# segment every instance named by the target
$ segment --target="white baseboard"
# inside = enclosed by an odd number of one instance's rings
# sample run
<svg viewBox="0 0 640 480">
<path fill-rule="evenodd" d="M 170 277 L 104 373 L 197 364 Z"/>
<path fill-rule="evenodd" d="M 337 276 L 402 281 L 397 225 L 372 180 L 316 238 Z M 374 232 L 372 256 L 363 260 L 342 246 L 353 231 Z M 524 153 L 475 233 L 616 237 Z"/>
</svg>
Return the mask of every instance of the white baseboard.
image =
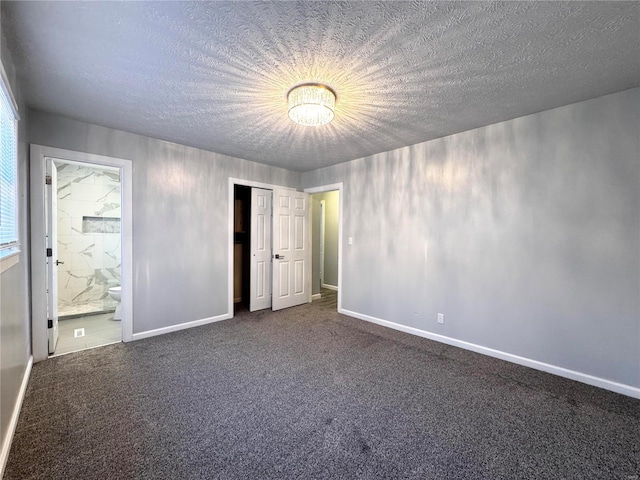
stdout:
<svg viewBox="0 0 640 480">
<path fill-rule="evenodd" d="M 324 288 L 335 291 L 338 291 L 338 286 L 331 285 L 329 284 L 323 284 L 325 283 L 321 284 L 321 287 Z"/>
<path fill-rule="evenodd" d="M 133 334 L 133 341 L 173 332 L 204 325 L 228 319 L 233 318 L 232 314 L 227 313 L 221 315 L 179 324 Z"/>
<path fill-rule="evenodd" d="M 319 293 L 317 294 L 313 294 L 311 297 L 311 299 L 312 301 L 317 300 L 321 298 L 321 294 Z"/>
<path fill-rule="evenodd" d="M 556 375 L 618 393 L 640 399 L 640 388 L 620 383 L 546 363 L 524 357 L 519 356 L 449 337 L 392 322 L 345 309 L 339 309 L 339 313 L 414 335 L 420 336 L 425 338 L 482 354 Z"/>
<path fill-rule="evenodd" d="M 234 303 L 240 303 L 242 301 L 242 297 L 236 297 L 238 298 L 234 298 Z"/>
<path fill-rule="evenodd" d="M 24 373 L 20 389 L 14 407 L 8 427 L 5 437 L 2 442 L 2 448 L 0 452 L 0 478 L 3 478 L 4 470 L 9 457 L 10 449 L 15 431 L 18 422 L 19 416 L 27 387 L 33 362 L 33 357 L 30 356 Z"/>
</svg>

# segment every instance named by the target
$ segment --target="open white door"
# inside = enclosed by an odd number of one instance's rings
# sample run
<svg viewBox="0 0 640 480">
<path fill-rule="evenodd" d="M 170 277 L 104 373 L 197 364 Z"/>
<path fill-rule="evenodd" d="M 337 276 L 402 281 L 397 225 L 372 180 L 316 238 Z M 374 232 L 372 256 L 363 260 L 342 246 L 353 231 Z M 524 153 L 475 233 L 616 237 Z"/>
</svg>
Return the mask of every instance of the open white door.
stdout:
<svg viewBox="0 0 640 480">
<path fill-rule="evenodd" d="M 58 264 L 57 255 L 57 170 L 55 164 L 51 158 L 46 158 L 46 205 L 47 211 L 46 216 L 47 258 L 46 256 L 47 268 L 47 310 L 48 332 L 48 353 L 51 354 L 55 353 L 58 337 L 58 283 L 57 266 Z"/>
<path fill-rule="evenodd" d="M 275 189 L 273 193 L 273 284 L 272 307 L 273 311 L 311 302 L 311 252 L 309 193 Z"/>
<path fill-rule="evenodd" d="M 250 308 L 251 312 L 271 307 L 272 278 L 271 273 L 271 236 L 272 191 L 258 188 L 251 188 L 251 247 L 250 278 Z"/>
</svg>

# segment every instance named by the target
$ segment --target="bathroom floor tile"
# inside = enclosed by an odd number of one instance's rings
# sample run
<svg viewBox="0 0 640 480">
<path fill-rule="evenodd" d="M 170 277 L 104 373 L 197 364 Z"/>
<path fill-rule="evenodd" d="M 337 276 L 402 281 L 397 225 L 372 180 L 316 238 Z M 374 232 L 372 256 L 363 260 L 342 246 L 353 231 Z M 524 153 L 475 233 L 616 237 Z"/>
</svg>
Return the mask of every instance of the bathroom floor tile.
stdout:
<svg viewBox="0 0 640 480">
<path fill-rule="evenodd" d="M 121 341 L 122 337 L 121 322 L 113 320 L 113 313 L 91 315 L 67 319 L 59 320 L 59 337 L 54 356 L 80 350 L 109 344 Z M 84 336 L 80 337 L 74 337 L 74 330 L 84 328 Z"/>
</svg>

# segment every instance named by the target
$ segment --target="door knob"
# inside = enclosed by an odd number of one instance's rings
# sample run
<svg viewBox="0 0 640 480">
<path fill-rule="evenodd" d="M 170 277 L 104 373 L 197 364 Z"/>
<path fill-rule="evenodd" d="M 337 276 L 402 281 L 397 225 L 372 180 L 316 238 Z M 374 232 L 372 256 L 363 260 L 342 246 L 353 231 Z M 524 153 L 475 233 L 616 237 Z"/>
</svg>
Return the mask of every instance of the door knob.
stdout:
<svg viewBox="0 0 640 480">
<path fill-rule="evenodd" d="M 275 253 L 275 258 L 278 259 L 283 259 L 285 258 L 284 255 L 276 254 Z"/>
<path fill-rule="evenodd" d="M 63 264 L 65 263 L 62 261 L 56 260 L 56 265 Z"/>
</svg>

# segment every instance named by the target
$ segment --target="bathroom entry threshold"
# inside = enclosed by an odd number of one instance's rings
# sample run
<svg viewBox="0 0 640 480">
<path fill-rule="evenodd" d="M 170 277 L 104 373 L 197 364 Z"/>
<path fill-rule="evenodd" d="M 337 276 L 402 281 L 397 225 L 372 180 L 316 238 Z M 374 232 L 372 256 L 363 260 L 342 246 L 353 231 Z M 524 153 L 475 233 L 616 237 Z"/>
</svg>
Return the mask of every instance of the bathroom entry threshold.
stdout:
<svg viewBox="0 0 640 480">
<path fill-rule="evenodd" d="M 77 350 L 67 351 L 60 353 L 55 353 L 51 355 L 49 355 L 49 359 L 53 358 L 60 357 L 74 353 L 100 348 L 115 344 L 122 343 L 122 341 L 117 341 L 115 342 L 114 342 L 83 348 Z"/>
<path fill-rule="evenodd" d="M 94 314 L 70 319 L 63 319 L 59 321 L 59 336 L 55 351 L 49 358 L 60 355 L 75 352 L 121 342 L 122 340 L 122 327 L 121 322 L 113 319 L 115 313 L 111 312 L 97 315 Z"/>
</svg>

